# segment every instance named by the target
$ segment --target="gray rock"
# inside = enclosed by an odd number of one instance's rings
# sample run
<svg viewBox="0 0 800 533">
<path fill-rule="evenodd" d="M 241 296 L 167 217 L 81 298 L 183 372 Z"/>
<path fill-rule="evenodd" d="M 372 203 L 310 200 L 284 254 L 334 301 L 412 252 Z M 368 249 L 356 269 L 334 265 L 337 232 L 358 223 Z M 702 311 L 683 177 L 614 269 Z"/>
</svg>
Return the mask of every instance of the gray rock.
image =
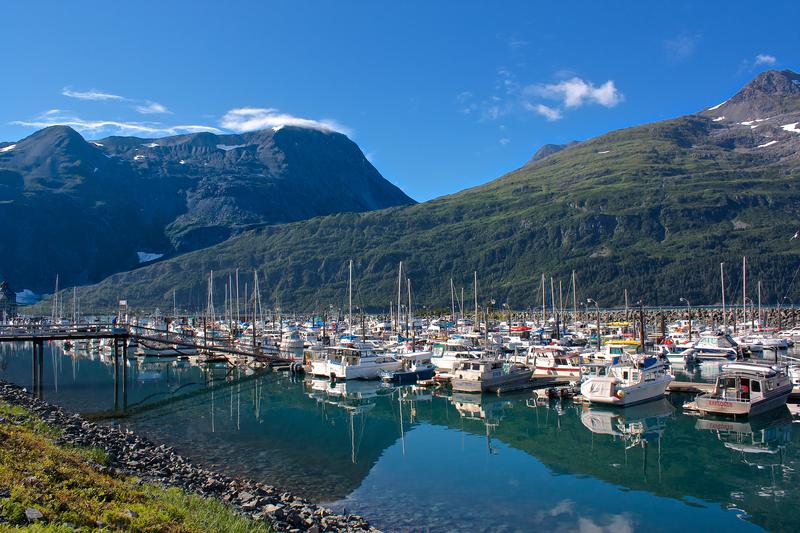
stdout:
<svg viewBox="0 0 800 533">
<path fill-rule="evenodd" d="M 42 512 L 34 508 L 26 508 L 25 513 L 26 518 L 30 522 L 34 522 L 40 520 L 44 518 L 44 516 Z"/>
</svg>

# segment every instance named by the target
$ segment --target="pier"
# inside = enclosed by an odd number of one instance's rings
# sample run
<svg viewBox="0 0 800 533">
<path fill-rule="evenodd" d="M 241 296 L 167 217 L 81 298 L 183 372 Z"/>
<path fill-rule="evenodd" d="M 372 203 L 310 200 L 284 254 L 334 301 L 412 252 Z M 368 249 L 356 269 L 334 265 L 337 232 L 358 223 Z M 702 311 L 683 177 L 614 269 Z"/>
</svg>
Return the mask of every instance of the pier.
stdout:
<svg viewBox="0 0 800 533">
<path fill-rule="evenodd" d="M 219 339 L 210 342 L 205 338 L 201 343 L 197 338 L 163 330 L 125 324 L 86 323 L 69 325 L 47 324 L 0 325 L 0 343 L 12 343 L 29 342 L 33 345 L 31 370 L 32 374 L 32 392 L 37 398 L 42 398 L 42 386 L 44 355 L 44 343 L 53 341 L 70 342 L 98 340 L 111 340 L 114 369 L 114 412 L 118 411 L 121 405 L 123 413 L 128 407 L 127 389 L 128 345 L 131 340 L 142 341 L 152 344 L 184 348 L 206 356 L 216 354 L 226 358 L 250 358 L 254 361 L 272 366 L 289 364 L 293 361 L 279 354 L 263 353 L 256 345 L 250 351 Z"/>
</svg>

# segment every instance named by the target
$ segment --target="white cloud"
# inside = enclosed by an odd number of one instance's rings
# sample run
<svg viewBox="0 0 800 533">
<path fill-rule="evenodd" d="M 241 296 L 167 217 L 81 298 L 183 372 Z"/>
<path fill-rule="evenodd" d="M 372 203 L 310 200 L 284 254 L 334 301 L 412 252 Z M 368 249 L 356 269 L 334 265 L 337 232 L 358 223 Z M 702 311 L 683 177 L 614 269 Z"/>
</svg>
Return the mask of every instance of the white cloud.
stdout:
<svg viewBox="0 0 800 533">
<path fill-rule="evenodd" d="M 578 77 L 574 77 L 555 84 L 534 86 L 527 88 L 525 92 L 532 92 L 551 99 L 559 99 L 566 108 L 576 108 L 588 103 L 595 103 L 607 107 L 614 107 L 624 99 L 624 95 L 617 89 L 613 81 L 609 80 L 600 86 L 596 86 Z"/>
<path fill-rule="evenodd" d="M 297 126 L 316 129 L 324 131 L 334 131 L 348 135 L 352 133 L 350 129 L 330 119 L 316 120 L 297 117 L 281 112 L 273 108 L 254 108 L 246 107 L 229 110 L 221 119 L 220 126 L 227 129 L 239 132 L 249 131 L 284 126 Z"/>
<path fill-rule="evenodd" d="M 777 62 L 777 58 L 775 56 L 767 54 L 758 54 L 755 59 L 754 64 L 755 66 L 764 65 L 773 65 Z"/>
<path fill-rule="evenodd" d="M 518 82 L 513 72 L 506 68 L 499 68 L 497 73 L 492 96 L 477 99 L 472 92 L 464 91 L 456 96 L 456 102 L 462 114 L 479 116 L 479 122 L 496 120 L 509 115 L 518 115 L 525 111 L 535 113 L 544 117 L 549 121 L 557 121 L 563 117 L 565 110 L 575 109 L 584 105 L 595 104 L 610 108 L 614 107 L 624 100 L 624 96 L 611 79 L 597 87 L 591 82 L 574 75 L 568 79 L 552 84 L 538 84 L 524 85 Z M 537 97 L 560 101 L 558 105 L 547 105 L 536 101 Z"/>
<path fill-rule="evenodd" d="M 225 133 L 216 127 L 201 125 L 178 125 L 170 126 L 155 122 L 130 122 L 111 120 L 89 120 L 78 117 L 61 115 L 52 112 L 58 110 L 51 110 L 36 119 L 28 121 L 15 121 L 11 124 L 29 127 L 41 128 L 59 125 L 69 126 L 80 132 L 85 132 L 91 135 L 105 134 L 128 135 L 162 135 L 166 136 L 202 132 L 208 132 L 220 134 Z"/>
<path fill-rule="evenodd" d="M 83 100 L 98 101 L 107 101 L 112 100 L 121 101 L 126 99 L 121 96 L 93 89 L 86 91 L 74 91 L 67 87 L 62 88 L 62 95 L 72 98 Z"/>
<path fill-rule="evenodd" d="M 556 108 L 553 108 L 543 104 L 537 104 L 535 105 L 527 103 L 526 107 L 528 110 L 533 111 L 545 117 L 549 121 L 556 121 L 562 118 L 562 114 L 560 110 Z"/>
<path fill-rule="evenodd" d="M 135 110 L 141 114 L 172 114 L 164 105 L 154 102 L 149 101 L 144 105 L 140 105 L 136 106 Z"/>
<path fill-rule="evenodd" d="M 511 139 L 506 137 L 499 139 L 499 143 L 504 146 L 509 144 L 511 141 Z"/>
</svg>

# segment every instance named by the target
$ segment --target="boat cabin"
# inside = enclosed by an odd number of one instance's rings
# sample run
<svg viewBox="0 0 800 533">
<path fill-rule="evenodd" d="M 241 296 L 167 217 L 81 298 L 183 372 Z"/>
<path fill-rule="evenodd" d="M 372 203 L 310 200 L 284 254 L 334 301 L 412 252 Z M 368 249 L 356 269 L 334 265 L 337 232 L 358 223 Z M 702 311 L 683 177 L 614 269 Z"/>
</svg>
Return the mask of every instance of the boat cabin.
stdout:
<svg viewBox="0 0 800 533">
<path fill-rule="evenodd" d="M 774 391 L 786 385 L 789 381 L 785 375 L 768 366 L 749 363 L 736 363 L 724 366 L 722 374 L 717 379 L 713 395 L 718 398 L 729 401 L 751 402 L 759 400 L 769 395 Z"/>
</svg>

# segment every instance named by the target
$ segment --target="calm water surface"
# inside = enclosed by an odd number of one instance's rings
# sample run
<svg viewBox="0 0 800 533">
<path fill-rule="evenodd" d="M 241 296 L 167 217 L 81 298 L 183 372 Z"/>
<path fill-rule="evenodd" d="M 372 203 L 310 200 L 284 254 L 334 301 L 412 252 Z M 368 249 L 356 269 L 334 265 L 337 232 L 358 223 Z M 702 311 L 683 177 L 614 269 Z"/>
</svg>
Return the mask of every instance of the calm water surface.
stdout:
<svg viewBox="0 0 800 533">
<path fill-rule="evenodd" d="M 347 383 L 331 387 L 327 381 L 307 381 L 282 374 L 209 368 L 173 362 L 136 363 L 127 372 L 130 416 L 117 422 L 159 442 L 167 443 L 195 462 L 276 485 L 342 510 L 365 515 L 376 526 L 387 531 L 420 530 L 530 531 L 534 528 L 592 531 L 754 530 L 793 531 L 800 520 L 797 501 L 800 496 L 800 433 L 793 430 L 793 409 L 784 409 L 766 418 L 740 422 L 698 419 L 681 413 L 682 396 L 623 410 L 588 408 L 569 402 L 540 402 L 530 392 L 499 397 L 436 393 L 410 387 L 386 388 L 374 383 Z M 101 358 L 67 356 L 54 346 L 45 346 L 44 398 L 85 415 L 106 412 L 113 406 L 113 367 Z M 0 378 L 30 387 L 31 348 L 22 345 L 0 348 Z M 679 373 L 679 379 L 713 380 L 714 368 Z"/>
</svg>

